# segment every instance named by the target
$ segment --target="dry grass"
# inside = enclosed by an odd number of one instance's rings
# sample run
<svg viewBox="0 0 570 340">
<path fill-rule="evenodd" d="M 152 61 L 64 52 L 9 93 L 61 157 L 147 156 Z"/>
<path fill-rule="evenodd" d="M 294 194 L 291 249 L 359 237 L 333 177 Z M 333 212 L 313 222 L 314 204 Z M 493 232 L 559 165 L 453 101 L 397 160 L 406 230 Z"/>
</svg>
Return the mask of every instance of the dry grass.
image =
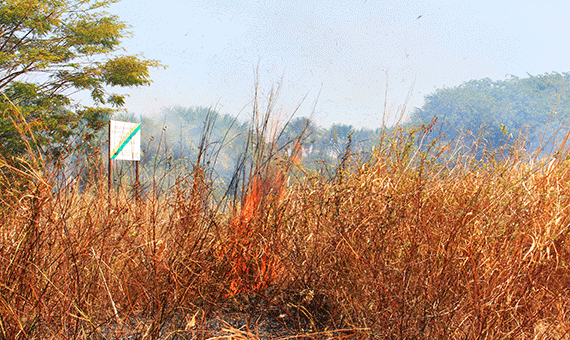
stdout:
<svg viewBox="0 0 570 340">
<path fill-rule="evenodd" d="M 215 197 L 206 169 L 200 166 L 159 196 L 151 192 L 137 205 L 126 190 L 116 190 L 109 201 L 104 176 L 95 179 L 80 192 L 77 187 L 56 189 L 47 167 L 21 166 L 17 169 L 2 159 L 2 204 L 0 229 L 0 339 L 298 339 L 302 338 L 413 339 L 569 339 L 570 256 L 569 239 L 570 211 L 570 156 L 564 147 L 547 159 L 536 160 L 518 151 L 481 160 L 460 152 L 417 144 L 425 130 L 396 132 L 384 136 L 370 156 L 363 160 L 347 151 L 336 168 L 314 173 L 306 171 L 270 143 L 264 144 L 267 121 L 262 120 L 251 150 L 252 157 L 244 171 L 243 194 L 236 199 Z"/>
</svg>

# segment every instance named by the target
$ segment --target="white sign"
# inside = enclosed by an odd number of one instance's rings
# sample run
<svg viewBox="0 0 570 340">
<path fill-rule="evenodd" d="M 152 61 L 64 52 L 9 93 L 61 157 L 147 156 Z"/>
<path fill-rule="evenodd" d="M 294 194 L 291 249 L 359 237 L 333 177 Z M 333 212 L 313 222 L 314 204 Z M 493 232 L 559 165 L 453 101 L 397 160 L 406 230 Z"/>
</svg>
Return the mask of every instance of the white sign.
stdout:
<svg viewBox="0 0 570 340">
<path fill-rule="evenodd" d="M 123 160 L 140 160 L 140 124 L 136 123 L 123 122 L 119 121 L 114 121 L 110 120 L 110 159 Z"/>
</svg>

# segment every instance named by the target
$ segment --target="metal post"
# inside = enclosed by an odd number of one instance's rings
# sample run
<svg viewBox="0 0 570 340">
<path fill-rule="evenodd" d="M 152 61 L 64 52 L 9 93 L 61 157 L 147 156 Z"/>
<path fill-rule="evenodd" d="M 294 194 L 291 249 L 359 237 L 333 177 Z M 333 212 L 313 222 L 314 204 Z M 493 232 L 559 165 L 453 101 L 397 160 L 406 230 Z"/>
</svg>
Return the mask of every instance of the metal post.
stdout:
<svg viewBox="0 0 570 340">
<path fill-rule="evenodd" d="M 111 121 L 109 121 L 109 135 L 108 133 L 109 140 L 108 144 L 109 144 L 108 166 L 108 212 L 110 215 L 111 205 L 111 201 L 112 181 L 112 172 L 111 145 Z"/>
<path fill-rule="evenodd" d="M 140 197 L 140 190 L 139 169 L 139 165 L 140 161 L 135 161 L 136 165 L 135 170 L 135 176 L 136 180 L 135 187 L 135 200 L 136 208 L 137 220 L 139 220 L 140 219 L 142 215 Z"/>
<path fill-rule="evenodd" d="M 133 161 L 135 164 L 135 198 L 137 205 L 138 205 L 140 198 L 140 190 L 139 171 L 139 161 Z"/>
</svg>

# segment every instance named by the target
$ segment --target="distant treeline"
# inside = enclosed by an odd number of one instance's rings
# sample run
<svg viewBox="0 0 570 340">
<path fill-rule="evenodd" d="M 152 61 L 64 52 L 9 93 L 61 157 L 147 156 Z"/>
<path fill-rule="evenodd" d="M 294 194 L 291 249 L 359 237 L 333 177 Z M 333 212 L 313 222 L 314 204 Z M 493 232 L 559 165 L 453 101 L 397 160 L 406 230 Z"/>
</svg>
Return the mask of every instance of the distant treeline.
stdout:
<svg viewBox="0 0 570 340">
<path fill-rule="evenodd" d="M 492 151 L 519 141 L 527 142 L 526 149 L 531 152 L 541 145 L 547 153 L 550 147 L 556 145 L 568 130 L 570 115 L 570 73 L 550 73 L 526 78 L 509 77 L 505 80 L 494 81 L 490 79 L 472 80 L 459 86 L 440 89 L 426 97 L 425 105 L 412 111 L 406 122 L 401 126 L 391 127 L 387 130 L 424 127 L 425 136 L 422 143 L 427 144 L 437 139 L 440 143 L 456 143 L 469 146 L 477 142 L 480 150 Z M 202 160 L 213 166 L 217 178 L 227 185 L 234 174 L 239 157 L 245 153 L 245 148 L 251 135 L 251 124 L 228 114 L 221 114 L 212 109 L 204 107 L 174 107 L 165 110 L 155 118 L 141 117 L 142 129 L 143 163 L 148 169 L 172 171 L 175 175 L 195 162 L 200 151 Z M 350 125 L 335 124 L 328 128 L 320 127 L 307 117 L 293 119 L 280 127 L 275 134 L 276 143 L 283 154 L 290 153 L 298 139 L 302 144 L 302 161 L 308 169 L 314 169 L 327 164 L 336 165 L 347 151 L 364 157 L 381 138 L 383 129 L 356 129 Z"/>
<path fill-rule="evenodd" d="M 520 78 L 512 76 L 505 80 L 494 81 L 490 79 L 472 80 L 459 86 L 440 89 L 426 97 L 425 104 L 413 112 L 407 124 L 411 126 L 423 125 L 431 127 L 430 139 L 439 138 L 446 142 L 452 140 L 469 145 L 478 142 L 490 150 L 520 141 L 526 142 L 526 150 L 533 151 L 540 147 L 546 151 L 557 144 L 568 130 L 570 119 L 570 73 L 547 73 L 542 75 Z"/>
<path fill-rule="evenodd" d="M 165 110 L 154 118 L 140 117 L 142 135 L 143 164 L 147 169 L 151 168 L 170 171 L 174 174 L 194 165 L 200 153 L 201 160 L 214 168 L 215 176 L 227 185 L 235 173 L 237 162 L 246 152 L 245 148 L 248 144 L 248 138 L 252 137 L 252 123 L 243 121 L 228 114 L 221 114 L 212 109 L 204 107 L 174 107 Z M 381 130 L 355 129 L 350 125 L 334 125 L 329 128 L 321 128 L 308 118 L 301 117 L 293 119 L 276 128 L 274 133 L 269 133 L 270 140 L 266 141 L 276 143 L 276 152 L 289 156 L 297 143 L 302 143 L 301 160 L 304 165 L 313 169 L 325 164 L 336 165 L 339 158 L 349 148 L 352 153 L 364 153 L 372 148 L 381 134 Z M 133 120 L 133 117 L 117 117 L 117 119 Z"/>
</svg>

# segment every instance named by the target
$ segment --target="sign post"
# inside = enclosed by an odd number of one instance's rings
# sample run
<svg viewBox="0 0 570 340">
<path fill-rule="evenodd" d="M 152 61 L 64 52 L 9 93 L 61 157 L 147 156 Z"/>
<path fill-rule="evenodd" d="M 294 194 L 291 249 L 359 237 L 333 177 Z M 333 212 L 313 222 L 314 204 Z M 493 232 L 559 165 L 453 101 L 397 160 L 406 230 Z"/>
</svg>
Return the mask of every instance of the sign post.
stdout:
<svg viewBox="0 0 570 340">
<path fill-rule="evenodd" d="M 135 173 L 136 179 L 135 188 L 135 192 L 137 203 L 139 198 L 139 170 L 138 172 L 140 157 L 140 131 L 141 127 L 139 123 L 134 123 L 110 120 L 109 131 L 109 177 L 108 181 L 109 199 L 110 204 L 110 194 L 113 182 L 112 179 L 112 166 L 113 160 L 130 160 L 134 162 L 136 167 Z"/>
</svg>

